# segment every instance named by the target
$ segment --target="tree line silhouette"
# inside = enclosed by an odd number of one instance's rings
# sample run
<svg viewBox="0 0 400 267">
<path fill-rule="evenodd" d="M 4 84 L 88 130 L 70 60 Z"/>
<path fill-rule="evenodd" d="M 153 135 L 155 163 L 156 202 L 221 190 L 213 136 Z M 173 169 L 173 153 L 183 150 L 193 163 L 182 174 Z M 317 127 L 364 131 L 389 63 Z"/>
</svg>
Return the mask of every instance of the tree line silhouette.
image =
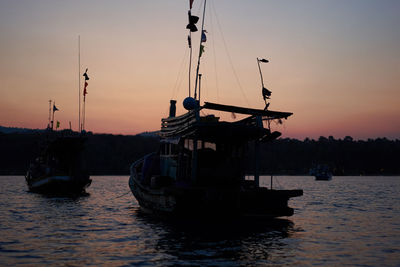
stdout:
<svg viewBox="0 0 400 267">
<path fill-rule="evenodd" d="M 307 138 L 303 141 L 289 138 L 279 139 L 269 143 L 261 144 L 260 153 L 260 172 L 266 174 L 307 175 L 311 167 L 321 164 L 327 164 L 330 168 L 334 175 L 400 175 L 400 169 L 399 159 L 400 153 L 400 140 L 389 140 L 385 138 L 362 140 L 354 140 L 349 135 L 343 139 L 337 139 L 330 137 L 321 137 L 317 140 Z M 85 153 L 86 162 L 91 175 L 129 175 L 129 165 L 146 154 L 157 150 L 159 146 L 159 138 L 153 135 L 137 135 L 133 136 L 104 134 L 93 134 L 88 132 Z M 45 135 L 43 131 L 33 131 L 29 132 L 0 133 L 0 174 L 5 175 L 13 174 L 18 175 L 25 174 L 30 162 L 36 158 L 45 145 Z M 249 173 L 251 173 L 254 159 L 254 146 L 250 146 L 248 164 Z"/>
</svg>

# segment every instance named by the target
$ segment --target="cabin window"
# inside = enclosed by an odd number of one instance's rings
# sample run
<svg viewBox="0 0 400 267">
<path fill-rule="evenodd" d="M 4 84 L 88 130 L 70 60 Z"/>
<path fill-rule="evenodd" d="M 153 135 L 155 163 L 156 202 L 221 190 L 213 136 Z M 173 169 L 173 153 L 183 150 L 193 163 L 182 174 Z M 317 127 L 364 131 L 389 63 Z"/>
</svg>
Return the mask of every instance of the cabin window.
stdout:
<svg viewBox="0 0 400 267">
<path fill-rule="evenodd" d="M 191 139 L 186 139 L 184 143 L 185 150 L 186 149 L 191 150 L 192 152 L 193 148 L 193 140 Z"/>
<path fill-rule="evenodd" d="M 206 149 L 211 149 L 215 151 L 216 151 L 216 144 L 214 143 L 208 142 L 204 142 L 204 144 L 203 148 Z"/>
</svg>

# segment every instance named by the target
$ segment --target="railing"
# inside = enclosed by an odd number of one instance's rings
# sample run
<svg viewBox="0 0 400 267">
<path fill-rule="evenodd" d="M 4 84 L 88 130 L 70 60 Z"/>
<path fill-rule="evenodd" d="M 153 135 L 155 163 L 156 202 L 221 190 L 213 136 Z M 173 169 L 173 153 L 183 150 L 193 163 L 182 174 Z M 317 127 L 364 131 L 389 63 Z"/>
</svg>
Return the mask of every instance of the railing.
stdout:
<svg viewBox="0 0 400 267">
<path fill-rule="evenodd" d="M 198 119 L 199 110 L 194 110 L 187 113 L 177 117 L 171 117 L 162 119 L 161 127 L 161 131 L 160 133 L 161 137 L 169 137 L 174 135 L 181 134 L 188 131 L 190 128 Z"/>
</svg>

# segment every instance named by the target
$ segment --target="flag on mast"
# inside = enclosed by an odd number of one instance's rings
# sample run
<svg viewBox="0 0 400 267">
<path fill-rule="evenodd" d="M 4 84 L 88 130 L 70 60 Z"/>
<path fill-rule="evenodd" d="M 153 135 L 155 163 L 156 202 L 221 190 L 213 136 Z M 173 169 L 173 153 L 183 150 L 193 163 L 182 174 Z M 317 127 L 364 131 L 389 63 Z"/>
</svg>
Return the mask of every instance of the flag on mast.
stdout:
<svg viewBox="0 0 400 267">
<path fill-rule="evenodd" d="M 194 0 L 189 0 L 190 5 L 190 9 L 192 9 L 192 7 Z"/>
<path fill-rule="evenodd" d="M 87 81 L 89 80 L 88 73 L 87 75 L 88 67 L 83 75 L 85 78 L 84 90 L 83 91 L 84 100 L 85 102 L 85 97 L 87 93 L 87 89 L 88 83 Z"/>
<path fill-rule="evenodd" d="M 207 31 L 205 30 L 202 31 L 201 42 L 206 42 L 207 40 L 207 38 L 205 33 L 207 33 Z"/>
<path fill-rule="evenodd" d="M 53 114 L 54 112 L 59 110 L 55 105 L 54 103 L 53 106 Z"/>
<path fill-rule="evenodd" d="M 87 88 L 88 84 L 85 80 L 83 95 L 85 97 L 87 93 Z"/>
<path fill-rule="evenodd" d="M 188 36 L 188 45 L 190 49 L 191 47 L 191 38 L 189 34 Z"/>
<path fill-rule="evenodd" d="M 191 15 L 191 11 L 189 9 L 188 13 L 189 23 L 186 27 L 187 30 L 188 28 L 191 32 L 195 32 L 198 31 L 198 30 L 195 24 L 198 22 L 199 18 L 200 17 L 194 16 Z"/>
<path fill-rule="evenodd" d="M 86 68 L 86 70 L 84 74 L 82 75 L 85 77 L 85 81 L 88 81 L 89 80 L 88 73 L 87 75 L 88 68 Z"/>
<path fill-rule="evenodd" d="M 204 48 L 206 48 L 202 45 L 200 45 L 200 55 L 199 56 L 201 57 L 204 51 Z"/>
</svg>

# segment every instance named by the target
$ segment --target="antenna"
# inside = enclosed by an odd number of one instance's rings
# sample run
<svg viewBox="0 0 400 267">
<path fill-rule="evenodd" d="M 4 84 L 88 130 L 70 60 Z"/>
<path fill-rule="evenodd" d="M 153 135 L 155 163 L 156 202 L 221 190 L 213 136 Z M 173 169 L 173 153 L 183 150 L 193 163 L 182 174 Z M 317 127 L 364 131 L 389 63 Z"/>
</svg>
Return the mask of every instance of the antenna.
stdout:
<svg viewBox="0 0 400 267">
<path fill-rule="evenodd" d="M 267 103 L 267 99 L 271 99 L 270 98 L 272 92 L 267 89 L 264 85 L 263 78 L 260 66 L 260 62 L 266 63 L 270 62 L 269 61 L 265 59 L 261 59 L 257 58 L 257 62 L 260 74 L 261 81 L 262 85 L 262 95 L 265 102 L 265 108 L 263 109 L 267 110 L 270 104 L 271 103 Z"/>
<path fill-rule="evenodd" d="M 270 62 L 269 61 L 265 59 L 261 59 L 257 58 L 258 68 L 259 68 L 260 76 L 263 89 L 264 87 L 263 78 L 261 70 L 260 65 L 259 63 L 261 62 L 266 63 Z"/>
</svg>

